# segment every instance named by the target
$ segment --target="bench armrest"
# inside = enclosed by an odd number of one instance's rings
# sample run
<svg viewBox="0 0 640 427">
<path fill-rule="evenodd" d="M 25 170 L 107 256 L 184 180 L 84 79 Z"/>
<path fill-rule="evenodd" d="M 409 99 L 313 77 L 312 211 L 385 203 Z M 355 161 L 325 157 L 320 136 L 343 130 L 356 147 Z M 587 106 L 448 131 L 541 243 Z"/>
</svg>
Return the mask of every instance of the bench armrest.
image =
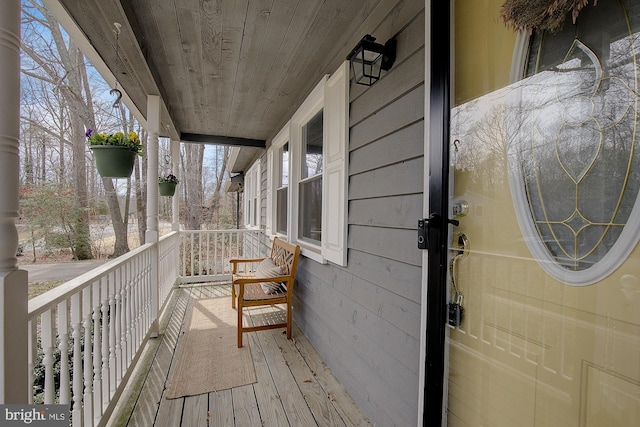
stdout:
<svg viewBox="0 0 640 427">
<path fill-rule="evenodd" d="M 237 284 L 241 285 L 250 283 L 273 282 L 287 282 L 293 278 L 290 276 L 277 276 L 273 277 L 260 277 L 240 278 L 233 280 L 233 284 Z"/>
<path fill-rule="evenodd" d="M 229 262 L 232 263 L 239 263 L 254 262 L 258 262 L 262 261 L 267 258 L 262 258 L 246 259 L 242 258 L 244 259 L 230 259 Z"/>
<path fill-rule="evenodd" d="M 232 270 L 232 274 L 235 274 L 237 271 L 238 264 L 260 262 L 264 260 L 266 258 L 255 258 L 251 259 L 230 259 L 229 261 L 233 266 Z"/>
</svg>

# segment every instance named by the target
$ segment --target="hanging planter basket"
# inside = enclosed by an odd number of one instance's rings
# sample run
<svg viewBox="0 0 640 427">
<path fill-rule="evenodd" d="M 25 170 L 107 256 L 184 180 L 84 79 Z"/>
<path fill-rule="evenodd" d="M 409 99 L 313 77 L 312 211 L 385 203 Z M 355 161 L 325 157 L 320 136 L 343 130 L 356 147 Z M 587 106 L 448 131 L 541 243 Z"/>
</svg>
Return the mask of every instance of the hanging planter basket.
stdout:
<svg viewBox="0 0 640 427">
<path fill-rule="evenodd" d="M 132 173 L 137 153 L 127 147 L 108 145 L 94 145 L 89 147 L 92 151 L 95 159 L 98 172 L 103 178 L 128 178 Z"/>
<path fill-rule="evenodd" d="M 162 196 L 174 196 L 177 183 L 167 182 L 163 183 L 159 183 L 158 185 L 159 189 L 159 195 Z"/>
</svg>

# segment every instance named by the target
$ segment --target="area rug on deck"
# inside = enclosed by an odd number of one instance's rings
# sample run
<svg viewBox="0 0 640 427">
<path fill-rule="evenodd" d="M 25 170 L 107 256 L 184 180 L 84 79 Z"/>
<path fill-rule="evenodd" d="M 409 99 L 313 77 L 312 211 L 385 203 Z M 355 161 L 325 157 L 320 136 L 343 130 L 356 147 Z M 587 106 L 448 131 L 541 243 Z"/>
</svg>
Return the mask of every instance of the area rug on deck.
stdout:
<svg viewBox="0 0 640 427">
<path fill-rule="evenodd" d="M 176 359 L 171 369 L 165 395 L 167 399 L 172 399 L 227 389 L 257 382 L 255 371 L 249 345 L 237 349 L 237 312 L 231 308 L 231 301 L 229 297 L 192 300 L 188 307 L 182 334 L 179 339 Z"/>
</svg>

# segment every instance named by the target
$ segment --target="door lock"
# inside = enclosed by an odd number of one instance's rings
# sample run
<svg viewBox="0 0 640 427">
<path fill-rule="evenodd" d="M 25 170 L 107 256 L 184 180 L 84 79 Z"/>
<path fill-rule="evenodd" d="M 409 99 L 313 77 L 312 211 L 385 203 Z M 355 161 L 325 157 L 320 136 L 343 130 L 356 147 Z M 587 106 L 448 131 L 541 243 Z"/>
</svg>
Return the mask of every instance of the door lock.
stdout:
<svg viewBox="0 0 640 427">
<path fill-rule="evenodd" d="M 436 231 L 441 227 L 442 218 L 439 214 L 433 213 L 427 218 L 423 218 L 418 220 L 418 249 L 428 249 L 429 241 L 429 235 L 430 231 L 438 232 Z M 446 219 L 447 223 L 458 226 L 460 221 L 452 219 Z"/>
</svg>

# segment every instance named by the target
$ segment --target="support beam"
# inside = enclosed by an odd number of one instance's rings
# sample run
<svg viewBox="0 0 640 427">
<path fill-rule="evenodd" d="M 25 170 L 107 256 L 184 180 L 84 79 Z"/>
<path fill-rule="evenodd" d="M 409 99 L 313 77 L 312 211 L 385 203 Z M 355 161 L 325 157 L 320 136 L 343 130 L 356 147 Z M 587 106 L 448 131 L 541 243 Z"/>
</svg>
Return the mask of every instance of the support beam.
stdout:
<svg viewBox="0 0 640 427">
<path fill-rule="evenodd" d="M 158 222 L 159 203 L 158 188 L 159 159 L 158 158 L 159 147 L 160 117 L 161 112 L 160 103 L 160 97 L 156 95 L 149 95 L 147 102 L 147 125 L 149 136 L 147 147 L 147 154 L 148 158 L 147 169 L 147 229 L 145 233 L 145 242 L 154 244 L 154 248 L 151 252 L 151 288 L 152 292 L 151 299 L 151 306 L 153 322 L 151 326 L 151 337 L 157 337 L 159 332 L 159 324 L 158 320 L 159 308 L 159 262 L 158 243 L 159 239 Z"/>
<path fill-rule="evenodd" d="M 0 4 L 0 91 L 2 98 L 0 105 L 0 179 L 4 186 L 0 194 L 0 404 L 27 403 L 29 394 L 27 357 L 28 351 L 28 300 L 27 296 L 28 276 L 26 271 L 18 270 L 16 254 L 18 246 L 18 234 L 14 219 L 18 218 L 19 200 L 19 159 L 20 91 L 20 38 L 21 4 L 20 0 L 3 0 Z"/>
<path fill-rule="evenodd" d="M 196 134 L 188 133 L 181 133 L 181 141 L 186 142 L 199 143 L 217 145 L 221 145 L 245 147 L 249 147 L 266 148 L 266 141 L 264 140 L 253 139 L 233 137 L 213 135 Z"/>
</svg>

